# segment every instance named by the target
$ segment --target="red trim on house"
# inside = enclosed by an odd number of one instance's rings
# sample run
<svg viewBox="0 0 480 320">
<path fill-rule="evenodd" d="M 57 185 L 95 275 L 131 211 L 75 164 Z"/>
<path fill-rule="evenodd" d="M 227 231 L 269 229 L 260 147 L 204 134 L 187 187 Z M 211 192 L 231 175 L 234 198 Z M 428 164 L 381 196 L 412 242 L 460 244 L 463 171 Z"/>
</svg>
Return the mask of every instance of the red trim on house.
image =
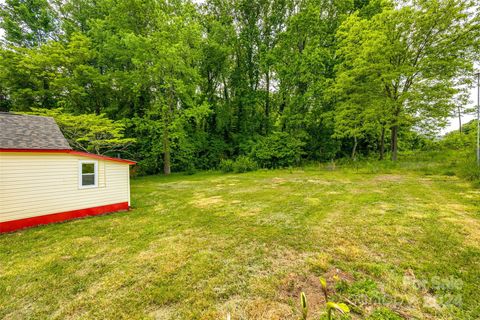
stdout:
<svg viewBox="0 0 480 320">
<path fill-rule="evenodd" d="M 66 153 L 81 156 L 109 161 L 125 163 L 132 165 L 136 164 L 136 162 L 131 160 L 116 158 L 84 152 L 68 149 L 0 149 L 0 152 L 17 152 L 40 153 Z"/>
<path fill-rule="evenodd" d="M 83 156 L 91 158 L 99 159 L 103 160 L 119 162 L 126 163 L 132 165 L 136 164 L 136 162 L 134 161 L 129 160 L 125 159 L 116 158 L 100 155 L 93 154 L 85 152 L 71 150 L 69 153 L 68 151 L 68 153 L 76 155 Z"/>
<path fill-rule="evenodd" d="M 74 151 L 71 149 L 31 149 L 11 148 L 0 148 L 0 152 L 23 152 L 42 153 L 69 153 L 70 151 Z"/>
<path fill-rule="evenodd" d="M 101 206 L 83 209 L 45 215 L 10 221 L 0 222 L 0 233 L 4 233 L 35 226 L 48 224 L 58 222 L 79 218 L 88 216 L 92 216 L 124 210 L 128 210 L 129 206 L 128 202 L 119 203 Z"/>
</svg>

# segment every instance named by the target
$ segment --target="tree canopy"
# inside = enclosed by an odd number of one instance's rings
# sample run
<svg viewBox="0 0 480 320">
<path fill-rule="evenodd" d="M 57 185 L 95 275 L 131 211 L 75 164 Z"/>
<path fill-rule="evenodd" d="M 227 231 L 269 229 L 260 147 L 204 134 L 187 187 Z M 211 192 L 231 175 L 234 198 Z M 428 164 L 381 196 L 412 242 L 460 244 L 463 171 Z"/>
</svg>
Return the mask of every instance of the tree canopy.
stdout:
<svg viewBox="0 0 480 320">
<path fill-rule="evenodd" d="M 373 155 L 383 158 L 388 152 L 395 161 L 399 150 L 413 147 L 418 140 L 439 131 L 449 116 L 466 110 L 463 96 L 470 86 L 475 61 L 480 61 L 480 8 L 474 0 L 338 0 L 206 0 L 201 2 L 184 0 L 80 0 L 8 0 L 0 7 L 0 27 L 5 31 L 0 50 L 0 111 L 33 112 L 54 116 L 67 133 L 74 129 L 83 132 L 71 139 L 73 147 L 100 153 L 120 153 L 139 161 L 140 171 L 145 174 L 217 167 L 222 160 L 246 156 L 260 162 L 260 166 L 280 166 L 296 164 L 301 160 L 325 161 L 344 156 Z"/>
</svg>

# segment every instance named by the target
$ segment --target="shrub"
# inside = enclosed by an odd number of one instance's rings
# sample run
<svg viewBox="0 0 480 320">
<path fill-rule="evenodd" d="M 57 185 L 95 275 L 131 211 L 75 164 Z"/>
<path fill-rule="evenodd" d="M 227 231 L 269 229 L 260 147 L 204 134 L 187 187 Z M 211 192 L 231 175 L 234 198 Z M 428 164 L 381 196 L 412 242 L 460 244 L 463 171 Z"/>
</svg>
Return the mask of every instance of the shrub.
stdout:
<svg viewBox="0 0 480 320">
<path fill-rule="evenodd" d="M 233 171 L 236 173 L 243 173 L 251 171 L 255 171 L 258 167 L 257 163 L 253 160 L 250 158 L 246 156 L 239 156 L 233 164 Z"/>
<path fill-rule="evenodd" d="M 194 164 L 192 163 L 188 163 L 186 167 L 184 173 L 187 175 L 192 175 L 198 172 L 197 171 L 197 170 Z"/>
<path fill-rule="evenodd" d="M 472 158 L 465 160 L 463 163 L 459 164 L 458 171 L 458 175 L 463 178 L 473 182 L 476 183 L 480 183 L 480 168 L 477 166 L 476 161 L 472 156 Z"/>
<path fill-rule="evenodd" d="M 233 168 L 234 162 L 230 159 L 222 159 L 219 165 L 219 169 L 223 172 L 226 173 L 233 172 Z"/>
<path fill-rule="evenodd" d="M 301 158 L 304 153 L 303 148 L 305 144 L 301 141 L 285 132 L 275 132 L 268 136 L 261 139 L 254 145 L 252 153 L 253 157 L 261 167 L 268 168 L 286 167 L 299 164 Z"/>
</svg>

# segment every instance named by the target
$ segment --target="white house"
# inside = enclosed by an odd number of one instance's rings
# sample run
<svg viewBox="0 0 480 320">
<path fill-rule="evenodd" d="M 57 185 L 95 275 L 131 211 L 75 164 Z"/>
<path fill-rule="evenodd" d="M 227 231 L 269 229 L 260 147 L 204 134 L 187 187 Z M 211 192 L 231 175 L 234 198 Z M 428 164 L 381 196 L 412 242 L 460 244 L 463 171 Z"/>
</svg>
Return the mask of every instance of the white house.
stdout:
<svg viewBox="0 0 480 320">
<path fill-rule="evenodd" d="M 136 163 L 129 160 L 114 158 L 72 150 L 53 118 L 5 113 L 0 113 L 0 233 L 28 227 L 82 217 L 130 209 L 129 166 Z"/>
</svg>

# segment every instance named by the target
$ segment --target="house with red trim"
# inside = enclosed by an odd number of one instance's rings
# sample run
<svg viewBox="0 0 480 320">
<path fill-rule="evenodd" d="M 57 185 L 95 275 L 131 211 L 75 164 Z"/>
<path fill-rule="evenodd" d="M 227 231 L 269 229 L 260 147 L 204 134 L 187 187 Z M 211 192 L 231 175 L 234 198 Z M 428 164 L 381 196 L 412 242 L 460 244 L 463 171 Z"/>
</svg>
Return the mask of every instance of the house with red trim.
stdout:
<svg viewBox="0 0 480 320">
<path fill-rule="evenodd" d="M 77 218 L 130 209 L 130 181 L 129 166 L 136 162 L 72 150 L 53 118 L 9 113 L 0 113 L 0 233 L 13 231 L 19 229 Z"/>
</svg>

